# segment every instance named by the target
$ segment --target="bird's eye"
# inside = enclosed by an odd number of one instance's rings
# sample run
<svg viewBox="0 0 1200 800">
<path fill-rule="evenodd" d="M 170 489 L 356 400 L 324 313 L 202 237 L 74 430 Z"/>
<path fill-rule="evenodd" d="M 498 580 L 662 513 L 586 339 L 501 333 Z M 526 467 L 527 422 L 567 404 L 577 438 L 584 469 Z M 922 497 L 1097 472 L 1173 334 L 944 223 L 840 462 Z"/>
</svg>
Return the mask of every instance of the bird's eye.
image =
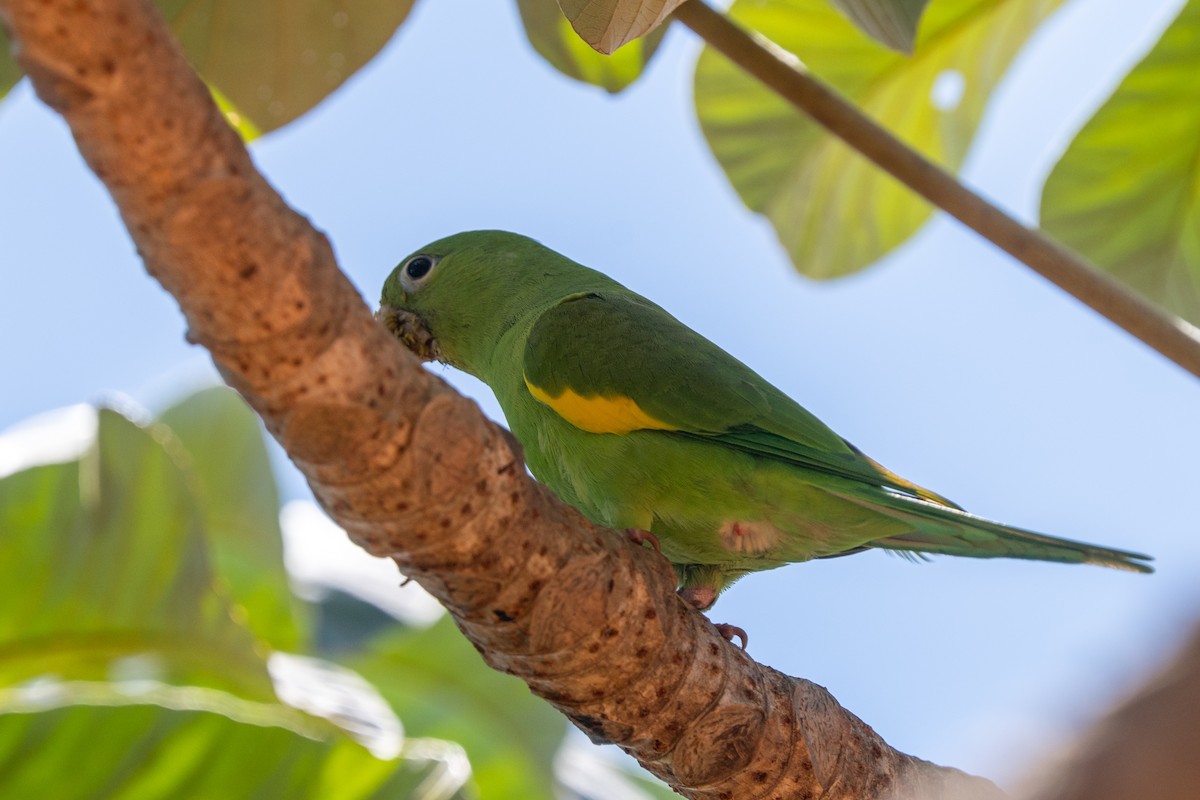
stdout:
<svg viewBox="0 0 1200 800">
<path fill-rule="evenodd" d="M 438 257 L 424 254 L 420 254 L 411 257 L 401 265 L 400 272 L 401 283 L 405 290 L 410 291 L 414 290 L 423 282 L 436 266 L 439 259 Z"/>
<path fill-rule="evenodd" d="M 426 256 L 417 256 L 409 260 L 405 268 L 406 275 L 415 280 L 423 277 L 433 268 L 433 260 Z"/>
</svg>

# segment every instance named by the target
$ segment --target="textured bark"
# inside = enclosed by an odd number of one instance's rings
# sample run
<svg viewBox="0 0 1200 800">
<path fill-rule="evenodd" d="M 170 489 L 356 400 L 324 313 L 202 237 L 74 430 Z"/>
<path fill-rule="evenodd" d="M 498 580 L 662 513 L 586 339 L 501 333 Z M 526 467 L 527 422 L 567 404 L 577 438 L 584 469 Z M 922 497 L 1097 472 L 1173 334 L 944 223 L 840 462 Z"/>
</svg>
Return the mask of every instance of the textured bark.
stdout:
<svg viewBox="0 0 1200 800">
<path fill-rule="evenodd" d="M 65 117 L 87 162 L 109 189 L 149 271 L 177 299 L 189 325 L 188 338 L 208 348 L 225 379 L 253 406 L 304 474 L 324 507 L 364 549 L 395 559 L 404 571 L 440 599 L 492 667 L 520 676 L 596 741 L 614 742 L 689 797 L 788 798 L 997 797 L 991 783 L 898 753 L 820 687 L 757 664 L 675 597 L 673 571 L 656 555 L 588 522 L 527 477 L 504 432 L 484 419 L 476 407 L 429 374 L 380 327 L 337 266 L 327 239 L 287 205 L 257 172 L 238 137 L 229 129 L 148 0 L 0 0 L 0 16 L 40 97 Z"/>
</svg>

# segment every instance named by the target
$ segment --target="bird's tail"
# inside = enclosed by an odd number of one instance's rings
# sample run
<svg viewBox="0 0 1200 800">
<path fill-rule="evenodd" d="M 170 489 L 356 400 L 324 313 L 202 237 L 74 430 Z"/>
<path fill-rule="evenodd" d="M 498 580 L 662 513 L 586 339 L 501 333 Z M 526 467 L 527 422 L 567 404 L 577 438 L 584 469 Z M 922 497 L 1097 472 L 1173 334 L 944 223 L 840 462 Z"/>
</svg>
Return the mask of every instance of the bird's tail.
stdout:
<svg viewBox="0 0 1200 800">
<path fill-rule="evenodd" d="M 913 528 L 911 532 L 872 541 L 869 546 L 905 553 L 942 554 L 982 558 L 1002 557 L 1101 565 L 1135 572 L 1150 573 L 1154 570 L 1147 562 L 1152 556 L 1047 535 L 1006 525 L 973 515 L 958 508 L 917 497 L 904 496 L 881 488 L 869 493 L 841 494 L 847 499 L 898 520 L 909 523 Z"/>
</svg>

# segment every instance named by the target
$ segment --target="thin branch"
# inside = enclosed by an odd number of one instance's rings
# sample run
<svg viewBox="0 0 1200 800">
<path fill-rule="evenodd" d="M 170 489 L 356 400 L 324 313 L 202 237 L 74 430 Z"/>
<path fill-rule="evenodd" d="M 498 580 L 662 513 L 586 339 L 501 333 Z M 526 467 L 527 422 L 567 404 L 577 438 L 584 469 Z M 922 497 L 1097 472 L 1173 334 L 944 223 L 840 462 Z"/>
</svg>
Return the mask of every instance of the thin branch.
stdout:
<svg viewBox="0 0 1200 800">
<path fill-rule="evenodd" d="M 900 754 L 817 685 L 763 667 L 724 640 L 708 621 L 674 596 L 675 574 L 659 556 L 594 526 L 527 477 L 502 431 L 425 369 L 377 324 L 337 265 L 327 240 L 265 183 L 180 52 L 150 0 L 0 0 L 0 18 L 12 34 L 17 58 L 41 98 L 65 117 L 87 162 L 109 189 L 149 271 L 177 299 L 189 325 L 189 338 L 207 347 L 226 380 L 246 398 L 305 475 L 324 508 L 368 551 L 391 558 L 442 602 L 491 666 L 519 676 L 597 741 L 614 742 L 689 798 L 995 798 L 999 793 L 989 782 Z"/>
<path fill-rule="evenodd" d="M 952 175 L 907 146 L 797 64 L 791 62 L 700 0 L 689 0 L 674 11 L 674 16 L 713 48 L 928 201 L 954 217 L 1074 297 L 1193 374 L 1200 378 L 1200 343 L 1190 326 L 1169 316 L 1040 231 L 1025 226 L 962 184 Z"/>
</svg>

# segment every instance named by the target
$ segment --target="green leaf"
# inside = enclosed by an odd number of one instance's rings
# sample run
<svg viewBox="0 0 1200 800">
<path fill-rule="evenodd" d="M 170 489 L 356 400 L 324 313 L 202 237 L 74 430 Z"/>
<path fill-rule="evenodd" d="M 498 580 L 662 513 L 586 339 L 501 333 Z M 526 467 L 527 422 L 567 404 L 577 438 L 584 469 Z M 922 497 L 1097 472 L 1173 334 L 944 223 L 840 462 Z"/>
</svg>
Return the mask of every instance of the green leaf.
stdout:
<svg viewBox="0 0 1200 800">
<path fill-rule="evenodd" d="M 187 453 L 186 463 L 194 478 L 203 526 L 209 541 L 214 571 L 226 587 L 238 613 L 257 636 L 278 650 L 299 651 L 306 649 L 307 629 L 298 618 L 299 605 L 292 596 L 283 560 L 282 534 L 279 523 L 279 495 L 258 419 L 237 394 L 223 386 L 196 393 L 163 412 L 158 419 L 176 434 Z"/>
<path fill-rule="evenodd" d="M 270 2 L 242 2 L 238 0 L 156 0 L 196 70 L 263 133 L 273 130 L 307 112 L 375 56 L 405 19 L 415 0 L 274 0 Z"/>
<path fill-rule="evenodd" d="M 561 10 L 580 37 L 599 53 L 610 54 L 629 42 L 648 33 L 662 24 L 673 10 L 682 4 L 685 0 L 557 0 Z"/>
<path fill-rule="evenodd" d="M 534 48 L 543 58 L 562 73 L 574 79 L 601 87 L 612 93 L 619 92 L 637 79 L 656 51 L 666 30 L 666 25 L 661 26 L 645 37 L 637 39 L 609 56 L 598 53 L 586 44 L 574 31 L 554 0 L 518 0 L 518 5 L 527 37 Z"/>
<path fill-rule="evenodd" d="M 1200 94 L 1197 89 L 1200 72 L 1200 2 L 1190 0 L 1150 53 L 1125 78 L 1111 97 L 1077 135 L 1051 173 L 1042 192 L 1041 225 L 1059 240 L 1082 253 L 1104 270 L 1171 313 L 1200 326 Z"/>
<path fill-rule="evenodd" d="M 227 122 L 239 135 L 244 142 L 248 143 L 262 136 L 263 132 L 244 114 L 240 111 L 215 87 L 209 86 L 210 93 Z"/>
<path fill-rule="evenodd" d="M 894 49 L 904 52 L 912 51 L 921 14 L 928 0 L 832 0 L 859 28 L 877 40 Z"/>
<path fill-rule="evenodd" d="M 22 72 L 13 59 L 10 50 L 10 43 L 2 27 L 0 27 L 0 100 L 2 100 L 22 76 Z"/>
<path fill-rule="evenodd" d="M 831 278 L 855 272 L 876 260 L 911 236 L 930 217 L 929 205 L 718 54 L 706 48 L 697 66 L 695 85 L 697 113 L 712 150 L 747 206 L 768 217 L 799 270 L 812 278 Z M 931 5 L 924 16 L 914 57 L 906 57 L 877 45 L 824 0 L 737 0 L 730 15 L 800 57 L 805 65 L 903 140 L 950 169 L 957 169 L 965 156 L 993 87 L 1033 30 L 1061 0 L 944 0 Z"/>
<path fill-rule="evenodd" d="M 522 681 L 489 669 L 448 617 L 424 630 L 390 632 L 377 639 L 362 658 L 351 660 L 349 665 L 373 683 L 394 708 L 410 734 L 452 740 L 462 745 L 472 764 L 474 780 L 482 797 L 518 797 L 530 800 L 554 797 L 553 761 L 566 730 L 566 719 L 541 699 L 534 697 Z"/>
<path fill-rule="evenodd" d="M 253 700 L 275 697 L 265 663 L 251 632 L 233 620 L 227 599 L 216 590 L 207 557 L 202 514 L 197 509 L 188 478 L 164 448 L 158 432 L 143 429 L 111 410 L 100 410 L 96 445 L 79 461 L 32 468 L 0 480 L 0 638 L 0 687 L 48 675 L 75 681 L 129 677 L 223 689 Z"/>
<path fill-rule="evenodd" d="M 461 751 L 448 743 L 409 741 L 399 759 L 381 760 L 340 734 L 336 729 L 282 706 L 247 702 L 216 691 L 157 686 L 136 699 L 114 692 L 111 684 L 62 684 L 48 690 L 0 690 L 0 796 L 8 798 L 157 798 L 190 799 L 289 798 L 323 800 L 380 800 L 416 797 L 455 799 L 469 770 Z"/>
</svg>

